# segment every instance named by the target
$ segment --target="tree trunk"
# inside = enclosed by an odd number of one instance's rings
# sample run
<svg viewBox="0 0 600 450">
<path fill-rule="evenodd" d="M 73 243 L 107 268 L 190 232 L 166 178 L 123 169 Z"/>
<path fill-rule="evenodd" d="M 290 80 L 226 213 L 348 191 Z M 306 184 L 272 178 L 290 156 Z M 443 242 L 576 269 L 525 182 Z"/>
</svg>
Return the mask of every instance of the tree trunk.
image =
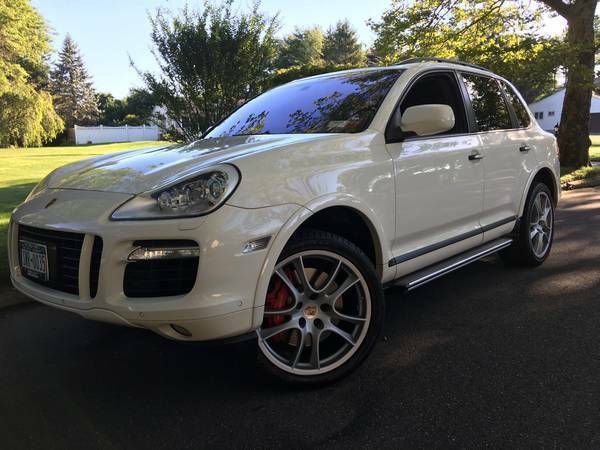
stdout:
<svg viewBox="0 0 600 450">
<path fill-rule="evenodd" d="M 566 92 L 563 105 L 558 142 L 560 150 L 561 165 L 569 167 L 579 167 L 589 165 L 589 148 L 591 144 L 589 133 L 590 110 L 593 84 L 595 55 L 593 22 L 597 0 L 577 0 L 569 9 L 567 17 L 568 24 L 567 41 L 568 46 L 566 55 L 567 73 Z"/>
</svg>

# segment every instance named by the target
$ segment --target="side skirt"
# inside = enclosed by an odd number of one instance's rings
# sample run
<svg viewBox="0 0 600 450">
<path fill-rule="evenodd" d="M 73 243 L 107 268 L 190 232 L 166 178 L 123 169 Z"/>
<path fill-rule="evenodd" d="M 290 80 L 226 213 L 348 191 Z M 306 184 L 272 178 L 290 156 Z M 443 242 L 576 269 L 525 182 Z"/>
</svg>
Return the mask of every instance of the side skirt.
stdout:
<svg viewBox="0 0 600 450">
<path fill-rule="evenodd" d="M 496 239 L 475 248 L 432 265 L 406 276 L 398 279 L 390 283 L 385 287 L 400 286 L 407 292 L 412 290 L 453 271 L 458 269 L 507 247 L 513 243 L 512 237 L 505 237 Z"/>
</svg>

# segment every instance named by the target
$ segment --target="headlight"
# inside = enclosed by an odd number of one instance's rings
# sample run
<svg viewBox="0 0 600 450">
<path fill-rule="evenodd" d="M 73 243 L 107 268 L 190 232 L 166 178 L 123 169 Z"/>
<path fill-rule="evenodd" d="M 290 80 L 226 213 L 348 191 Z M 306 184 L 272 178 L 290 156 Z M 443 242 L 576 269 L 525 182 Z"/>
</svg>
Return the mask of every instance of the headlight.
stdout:
<svg viewBox="0 0 600 450">
<path fill-rule="evenodd" d="M 240 177 L 236 167 L 224 164 L 211 167 L 193 177 L 159 189 L 152 192 L 139 195 L 130 200 L 116 209 L 110 217 L 114 220 L 133 220 L 193 217 L 207 214 L 221 206 L 231 195 L 239 183 Z"/>
</svg>

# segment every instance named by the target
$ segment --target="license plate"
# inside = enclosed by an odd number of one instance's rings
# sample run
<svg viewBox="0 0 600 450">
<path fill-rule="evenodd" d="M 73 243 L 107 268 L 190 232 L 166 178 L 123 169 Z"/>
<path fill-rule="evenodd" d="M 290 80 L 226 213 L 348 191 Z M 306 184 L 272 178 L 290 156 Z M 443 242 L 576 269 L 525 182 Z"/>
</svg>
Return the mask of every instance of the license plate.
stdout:
<svg viewBox="0 0 600 450">
<path fill-rule="evenodd" d="M 25 271 L 28 276 L 45 281 L 49 281 L 48 254 L 48 250 L 46 245 L 28 241 L 21 240 L 20 242 L 21 268 Z"/>
</svg>

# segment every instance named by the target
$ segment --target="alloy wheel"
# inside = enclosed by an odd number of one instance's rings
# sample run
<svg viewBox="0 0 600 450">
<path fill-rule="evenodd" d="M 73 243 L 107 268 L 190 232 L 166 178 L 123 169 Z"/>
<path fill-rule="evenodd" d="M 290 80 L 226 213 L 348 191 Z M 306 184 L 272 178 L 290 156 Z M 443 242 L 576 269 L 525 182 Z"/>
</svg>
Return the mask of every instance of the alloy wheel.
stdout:
<svg viewBox="0 0 600 450">
<path fill-rule="evenodd" d="M 371 300 L 368 286 L 363 276 L 353 263 L 336 253 L 322 250 L 311 250 L 295 254 L 278 263 L 272 276 L 265 305 L 263 325 L 257 330 L 259 348 L 270 362 L 287 372 L 299 375 L 317 375 L 331 371 L 345 363 L 359 348 L 366 335 L 371 317 Z"/>
<path fill-rule="evenodd" d="M 529 235 L 532 251 L 537 258 L 543 258 L 546 254 L 550 246 L 553 229 L 553 223 L 552 202 L 546 192 L 540 191 L 537 194 L 533 202 L 530 215 Z"/>
</svg>

